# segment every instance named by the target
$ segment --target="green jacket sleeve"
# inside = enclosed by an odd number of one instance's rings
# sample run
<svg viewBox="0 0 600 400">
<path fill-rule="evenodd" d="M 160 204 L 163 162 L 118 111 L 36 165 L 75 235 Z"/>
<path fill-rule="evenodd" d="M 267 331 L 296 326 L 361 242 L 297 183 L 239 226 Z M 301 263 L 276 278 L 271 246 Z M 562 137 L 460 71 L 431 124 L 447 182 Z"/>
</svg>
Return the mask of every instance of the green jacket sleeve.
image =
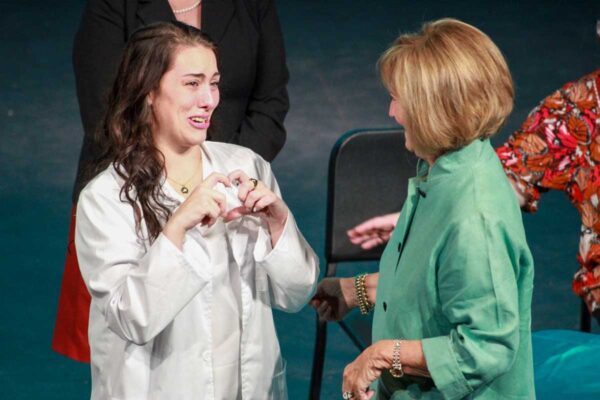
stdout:
<svg viewBox="0 0 600 400">
<path fill-rule="evenodd" d="M 446 399 L 460 399 L 507 371 L 514 361 L 519 344 L 519 326 L 517 276 L 518 260 L 514 260 L 514 254 L 510 235 L 503 221 L 492 221 L 481 215 L 476 215 L 449 228 L 437 260 L 437 288 L 444 316 L 453 327 L 449 335 L 424 339 L 422 345 L 429 371 L 437 387 Z"/>
</svg>

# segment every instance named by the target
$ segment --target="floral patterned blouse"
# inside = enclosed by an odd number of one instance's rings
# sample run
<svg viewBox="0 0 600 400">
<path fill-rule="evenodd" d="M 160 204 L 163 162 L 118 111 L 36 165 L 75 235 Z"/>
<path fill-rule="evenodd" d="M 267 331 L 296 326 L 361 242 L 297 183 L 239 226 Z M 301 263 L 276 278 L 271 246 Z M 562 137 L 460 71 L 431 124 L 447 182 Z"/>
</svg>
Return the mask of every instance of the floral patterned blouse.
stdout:
<svg viewBox="0 0 600 400">
<path fill-rule="evenodd" d="M 511 135 L 507 142 L 496 151 L 514 187 L 526 204 L 522 207 L 527 211 L 536 211 L 540 193 L 553 189 L 565 191 L 581 216 L 582 223 L 578 259 L 580 266 L 573 279 L 573 291 L 584 299 L 590 311 L 596 314 L 600 313 L 600 98 L 597 90 L 600 85 L 600 69 L 575 82 L 568 83 L 543 100 L 541 104 L 532 111 L 520 129 Z"/>
</svg>

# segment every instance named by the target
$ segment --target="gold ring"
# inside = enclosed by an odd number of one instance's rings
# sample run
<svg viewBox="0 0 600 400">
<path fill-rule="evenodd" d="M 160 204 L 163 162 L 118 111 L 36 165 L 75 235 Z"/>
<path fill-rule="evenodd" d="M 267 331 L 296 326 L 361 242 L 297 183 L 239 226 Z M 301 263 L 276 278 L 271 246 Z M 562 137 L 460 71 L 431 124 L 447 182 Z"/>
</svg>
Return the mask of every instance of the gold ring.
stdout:
<svg viewBox="0 0 600 400">
<path fill-rule="evenodd" d="M 256 188 L 258 184 L 258 180 L 254 178 L 249 178 L 249 179 L 253 184 L 253 189 L 257 189 Z"/>
</svg>

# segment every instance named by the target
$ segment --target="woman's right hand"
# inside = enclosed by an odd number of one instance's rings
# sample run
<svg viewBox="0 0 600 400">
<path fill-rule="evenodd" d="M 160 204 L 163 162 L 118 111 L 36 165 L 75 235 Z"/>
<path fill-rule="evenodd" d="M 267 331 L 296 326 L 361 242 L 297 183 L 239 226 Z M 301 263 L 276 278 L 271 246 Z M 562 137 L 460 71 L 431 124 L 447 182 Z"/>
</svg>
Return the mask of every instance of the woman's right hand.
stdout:
<svg viewBox="0 0 600 400">
<path fill-rule="evenodd" d="M 218 218 L 225 215 L 226 207 L 225 196 L 213 188 L 219 182 L 228 187 L 231 186 L 230 180 L 224 175 L 216 173 L 211 173 L 200 185 L 196 187 L 173 214 L 163 229 L 163 234 L 170 240 L 181 250 L 183 246 L 183 241 L 186 231 L 199 224 L 210 226 L 214 224 Z"/>
<path fill-rule="evenodd" d="M 316 293 L 311 300 L 310 303 L 316 310 L 320 318 L 327 321 L 337 321 L 342 320 L 349 311 L 358 305 L 356 295 L 354 284 L 354 278 L 325 278 L 318 285 Z"/>
</svg>

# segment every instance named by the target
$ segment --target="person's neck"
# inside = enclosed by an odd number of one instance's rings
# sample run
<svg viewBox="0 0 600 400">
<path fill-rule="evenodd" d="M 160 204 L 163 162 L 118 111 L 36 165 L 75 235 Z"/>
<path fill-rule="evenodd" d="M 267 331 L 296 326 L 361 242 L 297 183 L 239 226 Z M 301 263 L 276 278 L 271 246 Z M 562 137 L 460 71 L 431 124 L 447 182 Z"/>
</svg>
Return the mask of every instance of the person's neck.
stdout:
<svg viewBox="0 0 600 400">
<path fill-rule="evenodd" d="M 197 1 L 195 0 L 168 0 L 169 5 L 170 3 L 171 8 L 176 10 L 181 9 L 183 9 L 191 6 Z"/>
<path fill-rule="evenodd" d="M 175 17 L 179 21 L 195 27 L 199 29 L 201 28 L 201 18 L 202 2 L 198 6 L 187 12 L 181 13 L 174 13 Z M 197 0 L 168 0 L 172 10 L 182 10 L 194 5 Z"/>
<path fill-rule="evenodd" d="M 176 150 L 168 148 L 159 148 L 165 158 L 165 175 L 177 182 L 183 182 L 188 179 L 197 169 L 202 167 L 202 163 L 203 159 L 202 154 L 202 148 L 199 146 L 193 146 L 188 148 L 180 150 Z M 197 174 L 201 181 L 202 174 Z"/>
</svg>

